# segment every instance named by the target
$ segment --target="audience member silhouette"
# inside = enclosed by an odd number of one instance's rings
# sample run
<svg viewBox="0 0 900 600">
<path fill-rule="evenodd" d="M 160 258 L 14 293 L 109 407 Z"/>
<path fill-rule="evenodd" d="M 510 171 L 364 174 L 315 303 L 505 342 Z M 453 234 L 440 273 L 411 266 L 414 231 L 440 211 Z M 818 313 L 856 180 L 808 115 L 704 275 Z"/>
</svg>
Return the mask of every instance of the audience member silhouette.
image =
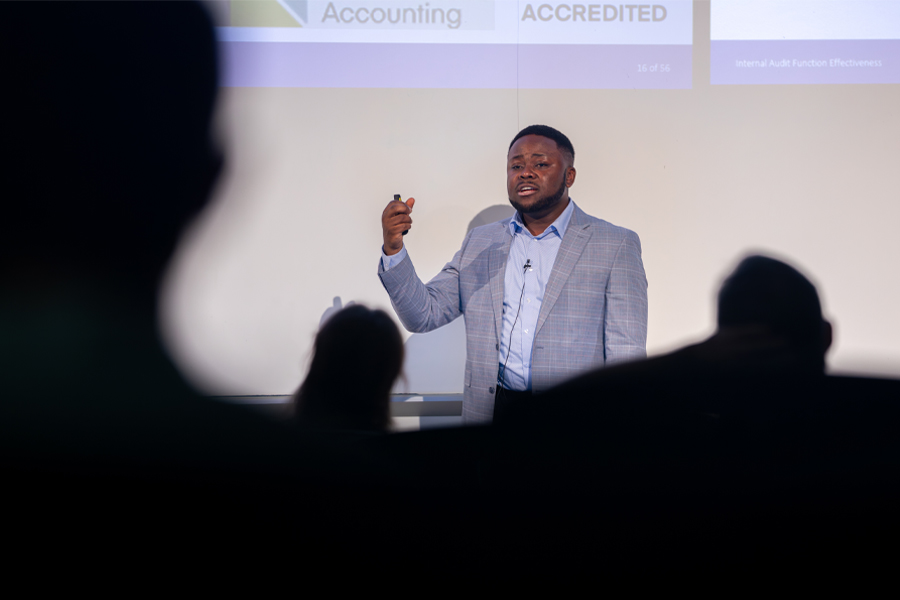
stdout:
<svg viewBox="0 0 900 600">
<path fill-rule="evenodd" d="M 316 336 L 313 357 L 307 377 L 294 396 L 297 423 L 301 428 L 338 433 L 387 432 L 390 424 L 390 392 L 402 369 L 404 352 L 402 337 L 394 322 L 385 312 L 354 304 L 339 311 L 326 321 Z"/>
<path fill-rule="evenodd" d="M 205 549 L 266 529 L 261 521 L 285 495 L 274 494 L 265 500 L 268 511 L 254 510 L 256 495 L 288 485 L 297 444 L 290 429 L 245 408 L 199 397 L 183 380 L 159 343 L 156 326 L 156 287 L 184 226 L 205 205 L 222 163 L 212 130 L 217 71 L 214 30 L 201 4 L 192 2 L 0 2 L 0 52 L 4 57 L 2 160 L 5 216 L 0 222 L 0 354 L 2 361 L 0 416 L 0 471 L 10 512 L 19 515 L 6 534 L 21 556 L 33 556 L 67 540 L 91 539 L 93 548 L 119 549 L 100 563 L 152 552 L 162 538 L 170 551 L 176 535 L 184 548 Z M 68 548 L 66 562 L 74 565 L 84 553 Z"/>
<path fill-rule="evenodd" d="M 555 531 L 580 530 L 585 537 L 605 540 L 597 549 L 605 563 L 623 568 L 691 569 L 700 564 L 733 572 L 792 575 L 814 568 L 858 568 L 861 562 L 875 564 L 881 559 L 877 548 L 900 531 L 891 503 L 900 500 L 900 442 L 895 433 L 900 385 L 895 381 L 825 375 L 825 355 L 831 343 L 831 327 L 822 315 L 816 287 L 793 267 L 771 258 L 752 255 L 741 262 L 719 290 L 717 332 L 705 341 L 662 356 L 594 371 L 536 397 L 534 402 L 497 430 L 499 443 L 489 473 L 511 482 L 496 502 L 511 507 L 505 526 L 512 536 L 521 520 L 539 510 L 560 513 L 543 542 L 555 543 Z M 577 560 L 583 545 L 561 561 Z M 503 502 L 507 495 L 519 499 L 515 504 Z"/>
</svg>

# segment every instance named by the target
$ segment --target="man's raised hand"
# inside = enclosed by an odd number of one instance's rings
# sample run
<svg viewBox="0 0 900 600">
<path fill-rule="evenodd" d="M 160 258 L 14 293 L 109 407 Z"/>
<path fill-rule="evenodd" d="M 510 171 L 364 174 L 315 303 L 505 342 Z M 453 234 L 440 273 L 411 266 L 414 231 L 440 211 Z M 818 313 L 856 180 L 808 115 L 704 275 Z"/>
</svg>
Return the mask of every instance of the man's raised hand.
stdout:
<svg viewBox="0 0 900 600">
<path fill-rule="evenodd" d="M 383 250 L 386 255 L 391 255 L 395 254 L 401 250 L 403 246 L 403 234 L 410 229 L 412 224 L 411 213 L 415 202 L 415 198 L 410 198 L 406 201 L 392 200 L 385 208 L 382 215 L 383 241 Z"/>
</svg>

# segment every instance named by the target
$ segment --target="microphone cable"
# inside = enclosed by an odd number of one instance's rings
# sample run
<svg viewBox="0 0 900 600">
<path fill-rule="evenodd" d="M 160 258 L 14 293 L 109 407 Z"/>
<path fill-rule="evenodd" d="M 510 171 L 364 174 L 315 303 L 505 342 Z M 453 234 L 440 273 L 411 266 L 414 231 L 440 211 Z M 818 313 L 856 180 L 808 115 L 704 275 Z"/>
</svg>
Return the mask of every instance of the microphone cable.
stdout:
<svg viewBox="0 0 900 600">
<path fill-rule="evenodd" d="M 524 279 L 528 269 L 532 266 L 531 263 L 530 258 L 526 258 L 526 262 L 523 268 L 523 285 L 519 300 L 517 312 L 513 324 L 511 328 L 510 337 L 507 350 L 507 355 L 501 369 L 498 373 L 497 384 L 497 390 L 495 397 L 499 395 L 500 389 L 504 389 L 506 367 L 511 353 L 511 346 L 513 334 L 521 309 L 524 295 L 524 290 L 526 283 Z"/>
</svg>

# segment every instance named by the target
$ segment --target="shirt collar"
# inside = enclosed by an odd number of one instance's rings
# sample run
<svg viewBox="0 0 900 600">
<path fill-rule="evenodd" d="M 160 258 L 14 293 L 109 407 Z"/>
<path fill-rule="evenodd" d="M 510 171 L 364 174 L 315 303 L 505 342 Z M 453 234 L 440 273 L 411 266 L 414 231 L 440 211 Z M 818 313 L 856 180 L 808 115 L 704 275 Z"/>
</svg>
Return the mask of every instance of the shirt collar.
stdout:
<svg viewBox="0 0 900 600">
<path fill-rule="evenodd" d="M 567 229 L 576 205 L 570 196 L 567 207 L 553 223 L 539 236 L 532 236 L 540 240 L 551 233 L 556 233 L 561 240 Z M 509 225 L 510 235 L 515 236 L 518 231 L 528 231 L 525 227 L 520 215 L 517 210 L 514 215 L 510 220 Z"/>
</svg>

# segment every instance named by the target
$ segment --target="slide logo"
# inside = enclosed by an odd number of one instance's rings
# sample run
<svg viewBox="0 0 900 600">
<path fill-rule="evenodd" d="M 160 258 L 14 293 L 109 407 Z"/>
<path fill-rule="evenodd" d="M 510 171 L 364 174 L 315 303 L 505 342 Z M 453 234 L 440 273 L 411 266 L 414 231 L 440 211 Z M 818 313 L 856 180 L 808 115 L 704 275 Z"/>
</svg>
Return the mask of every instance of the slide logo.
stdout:
<svg viewBox="0 0 900 600">
<path fill-rule="evenodd" d="M 308 0 L 232 0 L 228 6 L 229 11 L 228 20 L 230 25 L 236 27 L 306 27 L 308 19 Z"/>
<path fill-rule="evenodd" d="M 405 1 L 387 0 L 328 1 L 314 0 L 231 0 L 230 5 L 230 25 L 237 27 L 298 27 L 320 29 L 402 29 L 425 30 L 444 29 L 487 30 L 494 29 L 494 0 L 409 0 Z"/>
</svg>

